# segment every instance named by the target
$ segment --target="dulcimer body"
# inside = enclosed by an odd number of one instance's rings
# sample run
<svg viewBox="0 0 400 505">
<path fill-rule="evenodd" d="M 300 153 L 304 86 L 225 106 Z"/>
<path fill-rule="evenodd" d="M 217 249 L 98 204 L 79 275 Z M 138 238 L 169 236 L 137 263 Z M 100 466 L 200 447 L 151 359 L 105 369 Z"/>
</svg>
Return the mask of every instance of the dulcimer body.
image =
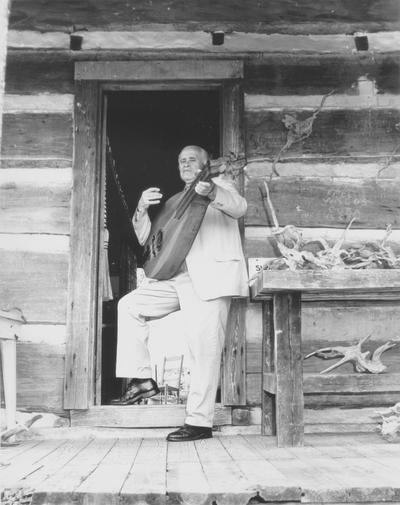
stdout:
<svg viewBox="0 0 400 505">
<path fill-rule="evenodd" d="M 195 195 L 185 213 L 178 219 L 176 215 L 177 206 L 179 202 L 184 195 L 183 191 L 171 197 L 165 204 L 164 204 L 159 213 L 153 221 L 149 237 L 145 244 L 144 258 L 145 262 L 143 266 L 146 276 L 153 279 L 162 280 L 171 279 L 178 271 L 186 257 L 194 241 L 203 219 L 210 201 L 206 196 Z"/>
</svg>

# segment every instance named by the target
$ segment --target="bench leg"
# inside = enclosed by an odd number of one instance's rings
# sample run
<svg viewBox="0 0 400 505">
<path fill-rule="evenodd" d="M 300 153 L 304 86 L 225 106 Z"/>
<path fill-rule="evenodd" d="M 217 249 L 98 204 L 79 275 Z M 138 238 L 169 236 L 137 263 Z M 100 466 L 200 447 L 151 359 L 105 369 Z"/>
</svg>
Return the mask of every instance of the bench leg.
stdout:
<svg viewBox="0 0 400 505">
<path fill-rule="evenodd" d="M 273 320 L 273 309 L 272 300 L 270 301 L 266 301 L 262 302 L 263 320 L 262 362 L 262 401 L 261 410 L 262 414 L 261 421 L 261 435 L 275 436 L 277 432 L 276 427 L 276 412 L 275 391 L 267 391 L 265 387 L 264 374 L 274 374 L 274 343 Z"/>
<path fill-rule="evenodd" d="M 1 356 L 4 391 L 4 395 L 6 410 L 6 421 L 7 429 L 14 428 L 16 423 L 16 397 L 17 393 L 16 388 L 16 339 L 4 339 L 0 340 L 1 348 Z"/>
<path fill-rule="evenodd" d="M 303 376 L 301 346 L 301 292 L 283 292 L 273 294 L 274 367 L 276 386 L 276 417 L 278 446 L 302 446 L 304 439 L 304 409 Z"/>
</svg>

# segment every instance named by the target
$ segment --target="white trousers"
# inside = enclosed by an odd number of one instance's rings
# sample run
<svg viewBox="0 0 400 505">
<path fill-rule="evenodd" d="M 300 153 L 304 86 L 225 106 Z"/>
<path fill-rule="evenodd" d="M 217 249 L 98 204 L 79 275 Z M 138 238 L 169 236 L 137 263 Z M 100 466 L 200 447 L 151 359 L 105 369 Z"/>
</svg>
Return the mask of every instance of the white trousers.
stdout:
<svg viewBox="0 0 400 505">
<path fill-rule="evenodd" d="M 152 372 L 148 348 L 149 328 L 145 318 L 160 318 L 181 309 L 190 355 L 190 387 L 186 410 L 186 423 L 197 426 L 212 427 L 214 414 L 215 401 L 218 384 L 222 349 L 224 344 L 227 319 L 231 297 L 226 297 L 205 301 L 200 299 L 195 292 L 189 274 L 186 272 L 170 280 L 145 283 L 121 299 L 118 305 L 118 335 L 116 377 L 147 378 L 152 377 Z"/>
</svg>

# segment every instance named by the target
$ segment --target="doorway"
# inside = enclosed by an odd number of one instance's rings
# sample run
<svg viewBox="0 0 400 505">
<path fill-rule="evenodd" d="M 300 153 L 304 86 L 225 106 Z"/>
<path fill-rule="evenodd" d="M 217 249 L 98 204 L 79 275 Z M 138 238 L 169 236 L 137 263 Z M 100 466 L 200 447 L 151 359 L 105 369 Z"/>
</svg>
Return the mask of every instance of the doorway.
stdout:
<svg viewBox="0 0 400 505">
<path fill-rule="evenodd" d="M 209 153 L 211 158 L 218 158 L 221 154 L 221 91 L 217 89 L 204 90 L 173 90 L 107 91 L 106 133 L 118 181 L 131 218 L 134 212 L 142 191 L 150 187 L 159 187 L 165 201 L 184 187 L 177 168 L 178 153 L 187 145 L 199 145 Z M 124 381 L 115 377 L 115 365 L 117 334 L 116 316 L 118 300 L 137 286 L 142 276 L 142 248 L 135 239 L 127 233 L 126 226 L 121 218 L 117 197 L 106 182 L 105 216 L 108 233 L 108 268 L 111 280 L 112 296 L 110 300 L 104 301 L 98 326 L 101 330 L 98 334 L 98 352 L 102 359 L 96 363 L 102 369 L 95 374 L 102 383 L 95 389 L 100 392 L 100 398 L 96 398 L 96 405 L 107 405 L 110 399 L 120 395 L 124 387 Z M 182 330 L 179 324 L 179 314 L 151 323 L 150 349 L 162 349 L 164 354 L 168 346 L 165 341 L 171 340 L 170 351 L 172 356 L 182 343 Z M 155 375 L 161 356 L 154 355 Z M 163 345 L 154 345 L 155 340 L 165 338 Z M 150 216 L 154 217 L 158 208 L 150 208 Z"/>
</svg>

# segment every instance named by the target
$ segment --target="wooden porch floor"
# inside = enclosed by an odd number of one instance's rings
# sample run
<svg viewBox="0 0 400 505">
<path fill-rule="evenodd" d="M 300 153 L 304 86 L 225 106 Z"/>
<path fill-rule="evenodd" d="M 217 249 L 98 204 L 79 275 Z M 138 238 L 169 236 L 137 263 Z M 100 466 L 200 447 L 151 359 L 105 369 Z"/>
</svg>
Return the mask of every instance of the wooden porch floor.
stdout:
<svg viewBox="0 0 400 505">
<path fill-rule="evenodd" d="M 138 504 L 237 505 L 268 502 L 338 503 L 383 502 L 400 503 L 400 444 L 389 444 L 377 434 L 320 434 L 306 435 L 304 448 L 277 448 L 275 438 L 256 435 L 226 435 L 216 433 L 213 439 L 182 443 L 167 443 L 164 437 L 134 438 L 94 438 L 30 440 L 21 441 L 21 445 L 2 449 L 1 461 L 10 465 L 1 467 L 0 477 L 3 494 L 2 503 L 98 505 L 113 504 Z M 7 497 L 18 493 L 28 501 L 7 501 Z"/>
</svg>

